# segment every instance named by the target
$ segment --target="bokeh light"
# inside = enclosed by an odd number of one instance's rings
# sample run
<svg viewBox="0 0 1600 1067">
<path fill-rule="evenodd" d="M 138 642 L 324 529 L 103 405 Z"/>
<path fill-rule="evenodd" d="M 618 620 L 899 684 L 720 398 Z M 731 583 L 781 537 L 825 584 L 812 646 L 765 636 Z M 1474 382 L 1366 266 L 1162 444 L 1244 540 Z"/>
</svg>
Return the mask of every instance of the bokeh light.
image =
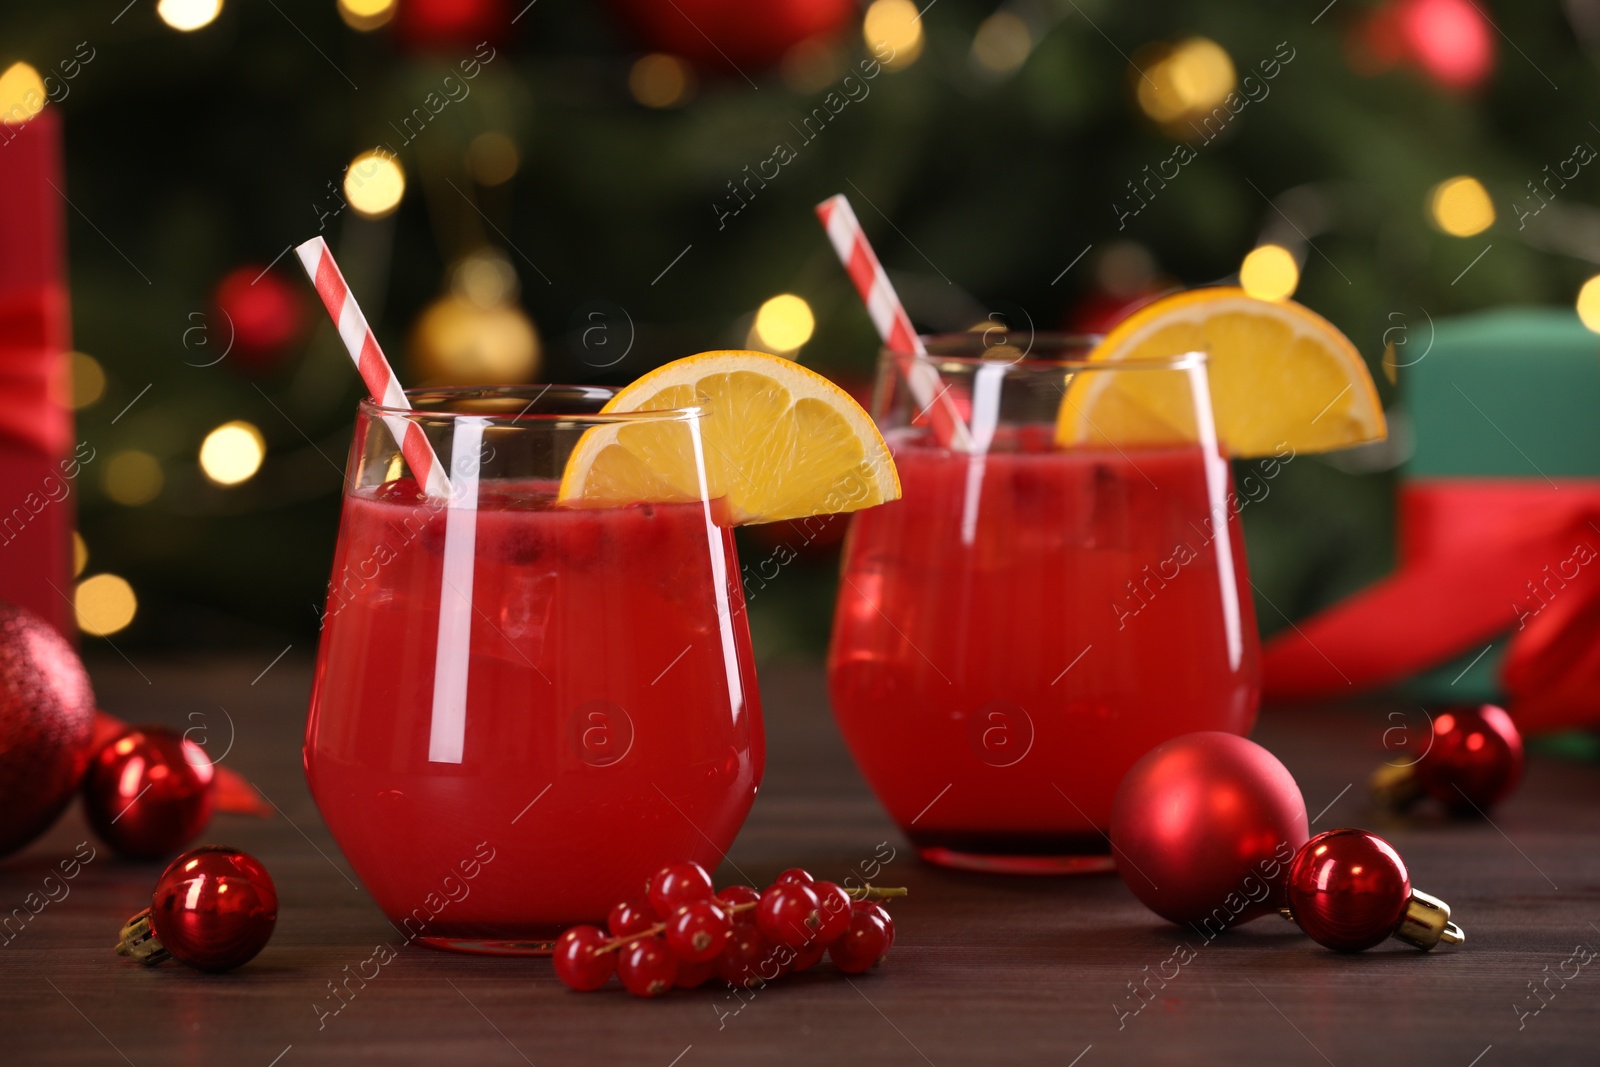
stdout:
<svg viewBox="0 0 1600 1067">
<path fill-rule="evenodd" d="M 764 302 L 755 316 L 754 331 L 760 343 L 775 352 L 787 352 L 798 348 L 811 338 L 814 331 L 815 321 L 811 308 L 803 298 L 792 294 L 781 294 Z"/>
<path fill-rule="evenodd" d="M 1477 179 L 1470 176 L 1456 176 L 1438 184 L 1429 194 L 1428 207 L 1431 220 L 1445 233 L 1460 237 L 1473 236 L 1489 228 L 1495 222 L 1496 214 L 1487 190 Z"/>
<path fill-rule="evenodd" d="M 197 30 L 209 24 L 216 19 L 222 9 L 222 0 L 159 0 L 157 7 L 157 15 L 171 28 L 186 32 Z"/>
<path fill-rule="evenodd" d="M 1008 75 L 1020 69 L 1033 49 L 1033 41 L 1027 24 L 1018 16 L 1008 11 L 999 11 L 985 19 L 979 26 L 972 44 L 972 58 L 978 66 L 995 75 Z"/>
<path fill-rule="evenodd" d="M 475 181 L 484 186 L 500 185 L 514 177 L 520 166 L 520 156 L 515 143 L 509 135 L 499 131 L 488 131 L 478 135 L 468 144 L 467 163 Z"/>
<path fill-rule="evenodd" d="M 199 452 L 199 461 L 203 472 L 211 481 L 224 486 L 233 486 L 248 480 L 259 470 L 265 455 L 265 442 L 259 430 L 251 423 L 236 419 L 217 427 L 205 437 Z"/>
<path fill-rule="evenodd" d="M 73 574 L 75 578 L 81 575 L 87 564 L 89 556 L 86 542 L 79 532 L 73 531 L 72 536 L 73 558 Z"/>
<path fill-rule="evenodd" d="M 360 154 L 352 160 L 346 172 L 343 185 L 344 195 L 351 208 L 364 217 L 381 218 L 391 213 L 398 207 L 405 190 L 405 175 L 396 158 L 385 150 L 371 150 Z"/>
<path fill-rule="evenodd" d="M 160 463 L 152 454 L 139 450 L 131 449 L 118 452 L 108 460 L 103 477 L 105 493 L 114 501 L 127 506 L 139 506 L 154 500 L 160 493 L 165 479 Z"/>
<path fill-rule="evenodd" d="M 1257 247 L 1245 256 L 1239 272 L 1241 286 L 1249 296 L 1264 300 L 1277 301 L 1286 299 L 1294 293 L 1299 281 L 1299 267 L 1293 255 L 1283 247 L 1273 244 L 1266 244 Z"/>
<path fill-rule="evenodd" d="M 47 102 L 46 88 L 36 69 L 26 62 L 15 62 L 0 75 L 0 122 L 7 124 L 23 124 L 42 111 Z"/>
<path fill-rule="evenodd" d="M 137 612 L 137 599 L 131 585 L 123 578 L 114 574 L 102 573 L 82 580 L 75 589 L 74 604 L 77 624 L 81 632 L 91 636 L 106 636 L 122 630 L 132 622 Z"/>
<path fill-rule="evenodd" d="M 695 80 L 692 67 L 679 57 L 664 53 L 652 53 L 638 58 L 631 67 L 628 82 L 630 93 L 639 104 L 654 108 L 667 108 L 685 103 L 693 94 Z"/>
<path fill-rule="evenodd" d="M 1592 331 L 1600 334 L 1600 274 L 1592 277 L 1581 287 L 1576 302 L 1577 311 L 1583 324 Z"/>
<path fill-rule="evenodd" d="M 1134 71 L 1137 100 L 1142 111 L 1157 122 L 1171 124 L 1209 114 L 1220 105 L 1236 85 L 1235 68 L 1227 52 L 1215 42 L 1203 37 L 1191 37 L 1169 47 L 1164 46 L 1143 50 L 1136 60 L 1144 59 L 1142 72 Z"/>
<path fill-rule="evenodd" d="M 397 7 L 397 0 L 338 0 L 338 11 L 345 24 L 356 30 L 366 32 L 383 26 L 393 18 Z"/>
<path fill-rule="evenodd" d="M 92 357 L 80 352 L 73 352 L 70 356 L 71 394 L 71 406 L 75 409 L 83 409 L 96 403 L 103 395 L 106 383 L 104 371 L 99 362 Z"/>
<path fill-rule="evenodd" d="M 879 57 L 884 68 L 891 71 L 903 69 L 915 61 L 923 49 L 923 32 L 920 14 L 916 5 L 910 0 L 873 0 L 864 15 L 862 32 L 867 48 Z"/>
</svg>

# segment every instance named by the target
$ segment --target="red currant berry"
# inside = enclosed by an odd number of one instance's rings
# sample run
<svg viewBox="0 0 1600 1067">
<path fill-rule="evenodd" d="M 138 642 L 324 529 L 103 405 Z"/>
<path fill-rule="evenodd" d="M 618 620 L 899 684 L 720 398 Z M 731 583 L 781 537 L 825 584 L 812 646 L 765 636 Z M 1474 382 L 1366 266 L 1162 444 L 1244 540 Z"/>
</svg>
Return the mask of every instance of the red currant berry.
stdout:
<svg viewBox="0 0 1600 1067">
<path fill-rule="evenodd" d="M 829 954 L 835 965 L 842 971 L 848 974 L 863 973 L 881 961 L 888 949 L 889 935 L 882 921 L 873 912 L 857 911 L 853 913 L 848 931 L 828 948 Z"/>
<path fill-rule="evenodd" d="M 673 984 L 675 988 L 686 989 L 698 988 L 713 977 L 717 970 L 715 961 L 687 962 L 679 959 Z"/>
<path fill-rule="evenodd" d="M 853 911 L 875 915 L 883 924 L 887 930 L 888 942 L 885 952 L 893 945 L 895 937 L 895 924 L 890 912 L 880 904 L 874 901 L 865 900 L 853 902 L 852 907 Z"/>
<path fill-rule="evenodd" d="M 645 931 L 659 921 L 657 914 L 647 902 L 640 900 L 627 900 L 614 905 L 609 914 L 607 925 L 613 937 L 625 937 Z"/>
<path fill-rule="evenodd" d="M 667 916 L 673 914 L 677 906 L 693 901 L 707 899 L 713 895 L 713 886 L 710 878 L 700 865 L 691 861 L 668 864 L 656 872 L 647 885 L 647 895 L 649 902 L 658 915 Z"/>
<path fill-rule="evenodd" d="M 828 950 L 828 946 L 819 940 L 795 950 L 795 956 L 786 969 L 787 973 L 798 973 L 806 971 L 820 962 Z"/>
<path fill-rule="evenodd" d="M 616 954 L 611 952 L 601 953 L 597 951 L 607 943 L 607 934 L 596 926 L 580 925 L 567 929 L 557 941 L 553 954 L 554 969 L 559 979 L 570 988 L 581 991 L 597 990 L 608 981 L 616 966 Z"/>
<path fill-rule="evenodd" d="M 735 987 L 754 988 L 776 975 L 777 969 L 770 961 L 775 949 L 754 924 L 735 926 L 730 934 L 723 954 L 715 960 L 716 974 Z"/>
<path fill-rule="evenodd" d="M 738 910 L 734 910 L 737 905 L 756 905 L 760 899 L 760 892 L 751 886 L 737 884 L 726 887 L 717 893 L 716 898 L 728 911 L 735 924 L 753 924 L 755 920 L 755 908 L 745 907 Z"/>
<path fill-rule="evenodd" d="M 833 882 L 818 882 L 810 887 L 819 898 L 821 925 L 816 934 L 816 943 L 824 946 L 842 936 L 849 926 L 852 910 L 852 900 L 842 887 Z"/>
<path fill-rule="evenodd" d="M 756 910 L 758 928 L 767 938 L 777 944 L 799 947 L 814 939 L 822 925 L 820 910 L 821 903 L 816 892 L 808 885 L 790 882 L 773 885 L 763 892 Z"/>
<path fill-rule="evenodd" d="M 660 937 L 645 937 L 625 946 L 617 963 L 617 973 L 624 987 L 635 996 L 650 997 L 663 995 L 672 988 L 676 976 L 677 962 Z"/>
<path fill-rule="evenodd" d="M 779 874 L 775 880 L 775 884 L 803 884 L 810 885 L 816 882 L 815 877 L 809 872 L 801 868 L 790 868 Z"/>
<path fill-rule="evenodd" d="M 731 927 L 731 922 L 725 910 L 711 900 L 698 900 L 680 906 L 675 914 L 667 920 L 665 934 L 668 945 L 679 960 L 696 963 L 712 960 L 722 953 Z"/>
</svg>

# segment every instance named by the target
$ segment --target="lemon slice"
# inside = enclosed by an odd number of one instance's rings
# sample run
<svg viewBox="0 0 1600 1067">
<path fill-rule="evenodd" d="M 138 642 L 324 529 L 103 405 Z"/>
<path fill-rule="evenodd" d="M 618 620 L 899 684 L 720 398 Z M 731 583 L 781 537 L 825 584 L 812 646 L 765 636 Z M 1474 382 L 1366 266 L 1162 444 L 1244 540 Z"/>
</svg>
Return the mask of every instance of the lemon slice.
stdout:
<svg viewBox="0 0 1600 1067">
<path fill-rule="evenodd" d="M 1246 458 L 1273 455 L 1286 443 L 1298 452 L 1326 451 L 1385 438 L 1386 423 L 1370 372 L 1350 341 L 1325 319 L 1293 301 L 1264 301 L 1233 287 L 1209 287 L 1177 293 L 1143 307 L 1114 327 L 1086 358 L 1127 364 L 1203 350 L 1209 357 L 1209 387 L 1218 435 L 1232 456 Z M 1181 372 L 1078 373 L 1069 385 L 1058 413 L 1056 436 L 1059 444 L 1194 441 L 1194 397 Z"/>
<path fill-rule="evenodd" d="M 900 483 L 887 447 L 868 414 L 839 386 L 788 359 L 753 351 L 712 351 L 680 359 L 653 370 L 619 391 L 602 409 L 604 414 L 700 407 L 704 414 L 696 421 L 662 419 L 593 427 L 585 431 L 568 459 L 558 491 L 558 501 L 571 505 L 613 505 L 644 501 L 667 502 L 722 498 L 730 524 L 760 523 L 857 510 L 900 498 Z M 704 470 L 699 469 L 692 430 L 701 435 Z"/>
</svg>

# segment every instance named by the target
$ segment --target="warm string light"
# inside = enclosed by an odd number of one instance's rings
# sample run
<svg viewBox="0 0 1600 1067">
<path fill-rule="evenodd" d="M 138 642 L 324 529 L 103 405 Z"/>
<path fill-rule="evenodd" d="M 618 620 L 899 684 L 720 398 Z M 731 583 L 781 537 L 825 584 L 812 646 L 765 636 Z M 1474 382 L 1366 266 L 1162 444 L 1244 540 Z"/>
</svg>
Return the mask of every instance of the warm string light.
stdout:
<svg viewBox="0 0 1600 1067">
<path fill-rule="evenodd" d="M 238 485 L 249 479 L 259 470 L 265 455 L 265 443 L 260 431 L 251 423 L 236 419 L 217 427 L 205 437 L 199 452 L 199 463 L 206 477 L 215 483 L 224 486 Z"/>
<path fill-rule="evenodd" d="M 92 357 L 80 352 L 72 352 L 70 356 L 70 367 L 71 385 L 70 404 L 75 409 L 83 409 L 95 404 L 103 395 L 106 383 L 104 371 L 99 362 Z"/>
<path fill-rule="evenodd" d="M 982 69 L 997 76 L 1010 75 L 1022 67 L 1035 45 L 1028 25 L 1019 16 L 1008 11 L 1000 11 L 991 15 L 980 24 L 972 44 L 972 59 Z"/>
<path fill-rule="evenodd" d="M 89 557 L 86 542 L 78 531 L 73 531 L 72 536 L 73 558 L 73 578 L 81 576 L 87 564 Z"/>
<path fill-rule="evenodd" d="M 362 32 L 368 32 L 386 25 L 393 18 L 397 8 L 397 0 L 338 0 L 338 13 L 347 26 Z"/>
<path fill-rule="evenodd" d="M 802 298 L 793 294 L 780 294 L 764 302 L 756 313 L 753 330 L 756 340 L 767 349 L 775 353 L 789 352 L 799 348 L 811 338 L 815 324 L 814 315 L 808 303 Z"/>
<path fill-rule="evenodd" d="M 913 63 L 922 52 L 924 41 L 921 17 L 917 5 L 909 0 L 873 0 L 864 15 L 862 30 L 866 45 L 880 60 L 885 69 L 892 71 L 902 69 Z"/>
<path fill-rule="evenodd" d="M 158 498 L 164 483 L 164 474 L 159 461 L 152 455 L 141 450 L 131 449 L 118 452 L 107 461 L 104 476 L 104 488 L 107 496 L 117 503 L 127 506 L 140 506 Z"/>
<path fill-rule="evenodd" d="M 515 143 L 511 137 L 501 131 L 487 131 L 476 136 L 469 144 L 467 154 L 467 166 L 477 184 L 489 187 L 500 185 L 514 177 L 520 166 L 520 156 Z"/>
<path fill-rule="evenodd" d="M 1245 256 L 1239 272 L 1240 284 L 1247 294 L 1258 299 L 1273 301 L 1285 300 L 1293 294 L 1298 284 L 1300 271 L 1296 258 L 1286 249 L 1276 244 L 1265 244 L 1255 248 Z"/>
<path fill-rule="evenodd" d="M 189 32 L 200 29 L 214 21 L 220 13 L 222 6 L 222 0 L 159 0 L 157 7 L 157 14 L 164 23 L 174 29 L 184 32 Z"/>
<path fill-rule="evenodd" d="M 1576 299 L 1576 310 L 1584 326 L 1595 333 L 1600 333 L 1600 275 L 1595 275 L 1587 280 L 1581 288 Z"/>
<path fill-rule="evenodd" d="M 1474 236 L 1486 230 L 1494 223 L 1496 216 L 1492 201 L 1481 182 L 1470 176 L 1456 176 L 1439 183 L 1429 194 L 1428 208 L 1431 219 L 1442 231 L 1453 236 L 1464 237 Z"/>
<path fill-rule="evenodd" d="M 406 182 L 403 170 L 394 154 L 381 150 L 371 150 L 357 155 L 348 166 L 343 183 L 344 196 L 351 208 L 364 217 L 376 219 L 389 215 L 397 208 L 404 194 Z"/>
<path fill-rule="evenodd" d="M 74 604 L 77 625 L 80 631 L 91 636 L 107 636 L 126 628 L 133 620 L 137 612 L 137 598 L 130 584 L 123 578 L 115 574 L 103 573 L 81 580 L 75 589 Z"/>
<path fill-rule="evenodd" d="M 1150 118 L 1162 124 L 1174 124 L 1210 113 L 1224 101 L 1236 87 L 1236 74 L 1233 62 L 1227 52 L 1215 42 L 1203 37 L 1192 37 L 1171 46 L 1159 46 L 1150 53 L 1155 58 L 1147 60 L 1135 77 L 1136 97 L 1141 110 Z"/>
<path fill-rule="evenodd" d="M 653 53 L 638 58 L 631 67 L 628 82 L 630 93 L 639 104 L 654 108 L 671 108 L 687 102 L 693 95 L 695 84 L 693 68 L 679 57 L 663 53 Z"/>
<path fill-rule="evenodd" d="M 26 62 L 16 62 L 0 74 L 0 123 L 15 125 L 25 123 L 43 110 L 47 102 L 46 88 L 37 70 Z"/>
</svg>

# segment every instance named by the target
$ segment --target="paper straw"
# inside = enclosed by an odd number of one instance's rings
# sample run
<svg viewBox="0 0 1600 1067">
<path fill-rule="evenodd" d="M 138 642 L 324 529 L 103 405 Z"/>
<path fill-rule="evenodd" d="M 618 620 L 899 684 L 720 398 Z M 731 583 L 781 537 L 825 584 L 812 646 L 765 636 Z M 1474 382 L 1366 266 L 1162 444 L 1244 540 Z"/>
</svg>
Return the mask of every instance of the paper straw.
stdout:
<svg viewBox="0 0 1600 1067">
<path fill-rule="evenodd" d="M 295 250 L 322 303 L 336 326 L 340 337 L 373 399 L 386 408 L 410 409 L 409 401 L 322 237 L 316 237 L 298 246 Z M 451 486 L 437 455 L 418 424 L 400 415 L 386 414 L 381 417 L 398 443 L 403 456 L 413 475 L 429 496 L 449 499 Z"/>
<path fill-rule="evenodd" d="M 842 264 L 844 265 L 887 349 L 891 352 L 918 408 L 927 416 L 936 440 L 941 446 L 964 452 L 971 450 L 971 438 L 961 412 L 936 369 L 927 359 L 927 352 L 862 229 L 846 197 L 840 193 L 817 205 L 816 211 Z"/>
</svg>

